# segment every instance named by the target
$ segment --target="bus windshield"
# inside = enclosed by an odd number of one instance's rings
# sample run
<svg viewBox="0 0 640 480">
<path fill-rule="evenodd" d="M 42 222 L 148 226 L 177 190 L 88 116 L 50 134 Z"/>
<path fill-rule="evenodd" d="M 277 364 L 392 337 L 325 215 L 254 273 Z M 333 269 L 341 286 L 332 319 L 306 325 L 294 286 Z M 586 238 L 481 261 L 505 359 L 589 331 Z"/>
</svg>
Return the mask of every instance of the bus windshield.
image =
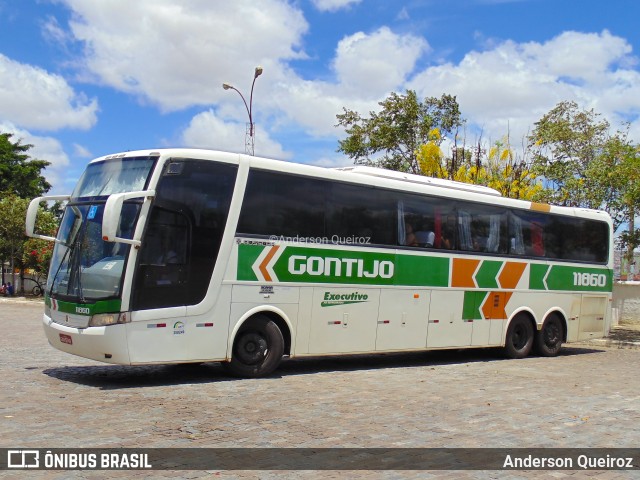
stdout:
<svg viewBox="0 0 640 480">
<path fill-rule="evenodd" d="M 73 198 L 107 196 L 111 194 L 143 190 L 157 157 L 132 157 L 128 158 L 111 159 L 89 164 L 79 181 L 71 197 Z"/>
<path fill-rule="evenodd" d="M 116 297 L 120 296 L 121 279 L 130 245 L 122 243 L 111 243 L 102 241 L 102 217 L 105 203 L 93 203 L 95 204 L 67 205 L 56 239 L 47 287 L 47 292 L 54 297 L 60 296 L 69 301 L 84 302 Z M 123 238 L 132 238 L 135 223 L 141 204 L 132 202 L 124 204 L 118 235 Z"/>
</svg>

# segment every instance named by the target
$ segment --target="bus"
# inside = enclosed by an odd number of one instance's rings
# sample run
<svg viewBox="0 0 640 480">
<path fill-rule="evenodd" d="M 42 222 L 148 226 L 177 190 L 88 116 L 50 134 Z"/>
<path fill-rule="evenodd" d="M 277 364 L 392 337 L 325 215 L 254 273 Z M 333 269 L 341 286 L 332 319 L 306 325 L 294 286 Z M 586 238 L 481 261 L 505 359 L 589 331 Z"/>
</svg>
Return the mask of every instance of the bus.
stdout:
<svg viewBox="0 0 640 480">
<path fill-rule="evenodd" d="M 29 207 L 26 220 L 27 235 L 55 242 L 45 294 L 43 325 L 49 343 L 59 350 L 98 361 L 126 365 L 220 362 L 235 376 L 256 377 L 271 374 L 285 357 L 295 357 L 496 347 L 512 358 L 557 355 L 563 343 L 606 336 L 610 324 L 612 292 L 612 221 L 605 212 L 512 200 L 489 188 L 363 166 L 332 169 L 230 153 L 193 149 L 161 149 L 112 154 L 90 161 L 71 195 L 34 198 Z M 34 232 L 39 203 L 48 200 L 67 201 L 56 238 Z"/>
</svg>

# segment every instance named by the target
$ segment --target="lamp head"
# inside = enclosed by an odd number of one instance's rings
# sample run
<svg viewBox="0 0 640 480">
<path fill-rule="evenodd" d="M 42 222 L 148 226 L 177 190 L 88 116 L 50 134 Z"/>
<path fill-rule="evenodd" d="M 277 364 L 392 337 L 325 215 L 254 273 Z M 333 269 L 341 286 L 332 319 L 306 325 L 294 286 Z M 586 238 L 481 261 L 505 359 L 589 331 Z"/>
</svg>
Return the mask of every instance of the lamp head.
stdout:
<svg viewBox="0 0 640 480">
<path fill-rule="evenodd" d="M 257 66 L 255 69 L 254 79 L 261 75 L 263 72 L 263 68 L 261 66 Z"/>
<path fill-rule="evenodd" d="M 223 83 L 223 85 L 222 85 L 224 90 L 232 89 L 234 87 L 228 83 Z"/>
</svg>

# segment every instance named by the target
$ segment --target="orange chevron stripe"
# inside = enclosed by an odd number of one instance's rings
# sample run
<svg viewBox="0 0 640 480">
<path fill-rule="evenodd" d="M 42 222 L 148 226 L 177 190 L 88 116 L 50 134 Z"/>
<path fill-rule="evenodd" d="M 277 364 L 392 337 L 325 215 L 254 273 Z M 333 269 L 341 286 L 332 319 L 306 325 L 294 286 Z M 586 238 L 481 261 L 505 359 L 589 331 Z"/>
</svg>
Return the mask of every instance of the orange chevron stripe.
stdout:
<svg viewBox="0 0 640 480">
<path fill-rule="evenodd" d="M 510 299 L 513 293 L 511 292 L 490 292 L 483 303 L 481 309 L 485 319 L 507 319 L 506 306 Z"/>
<path fill-rule="evenodd" d="M 453 261 L 451 287 L 476 288 L 473 276 L 481 260 L 470 259 L 454 258 Z"/>
<path fill-rule="evenodd" d="M 269 263 L 277 251 L 279 247 L 277 245 L 272 247 L 259 266 L 259 270 L 263 275 L 266 281 L 271 282 L 272 280 L 266 267 Z"/>
<path fill-rule="evenodd" d="M 526 263 L 512 262 L 506 262 L 498 278 L 501 288 L 510 289 L 515 289 L 523 274 L 526 267 Z"/>
</svg>

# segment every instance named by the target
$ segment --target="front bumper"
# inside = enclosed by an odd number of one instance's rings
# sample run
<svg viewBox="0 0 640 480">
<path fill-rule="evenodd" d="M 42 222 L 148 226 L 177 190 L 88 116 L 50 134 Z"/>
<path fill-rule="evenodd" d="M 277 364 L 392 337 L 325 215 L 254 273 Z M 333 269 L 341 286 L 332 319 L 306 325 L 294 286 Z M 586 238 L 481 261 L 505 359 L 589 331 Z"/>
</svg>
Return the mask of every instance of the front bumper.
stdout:
<svg viewBox="0 0 640 480">
<path fill-rule="evenodd" d="M 126 326 L 122 324 L 98 327 L 78 328 L 62 325 L 54 322 L 45 314 L 43 318 L 43 327 L 49 343 L 55 348 L 74 355 L 107 363 L 129 365 L 130 361 L 127 339 Z"/>
</svg>

